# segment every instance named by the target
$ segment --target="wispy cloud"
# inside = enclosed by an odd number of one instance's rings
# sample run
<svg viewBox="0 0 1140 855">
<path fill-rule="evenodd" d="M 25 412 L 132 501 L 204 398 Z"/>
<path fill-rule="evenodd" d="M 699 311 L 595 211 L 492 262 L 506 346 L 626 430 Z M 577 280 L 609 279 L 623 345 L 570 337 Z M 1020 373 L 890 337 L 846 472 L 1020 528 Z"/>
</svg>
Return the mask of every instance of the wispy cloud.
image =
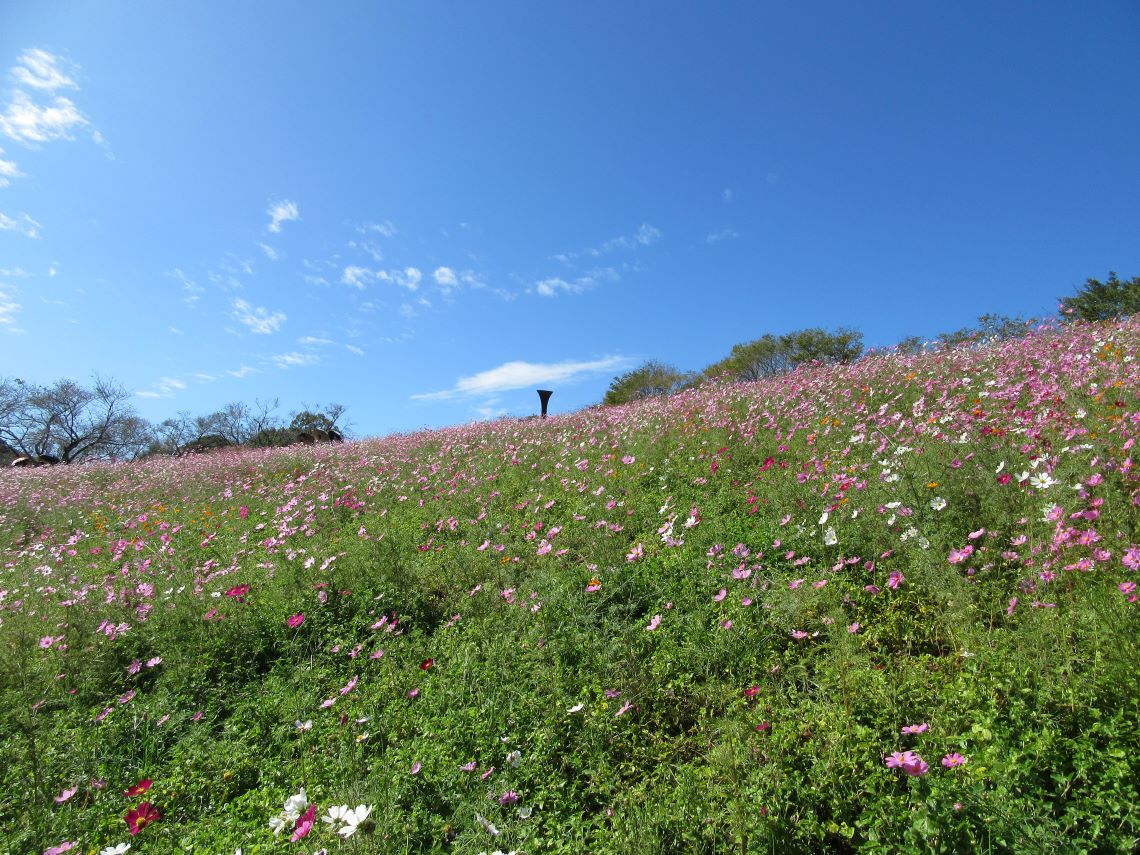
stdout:
<svg viewBox="0 0 1140 855">
<path fill-rule="evenodd" d="M 77 89 L 78 85 L 63 69 L 63 60 L 43 50 L 33 49 L 21 55 L 9 73 L 18 85 L 32 89 L 31 93 L 20 87 L 12 90 L 9 100 L 0 116 L 0 134 L 30 147 L 49 141 L 73 139 L 72 131 L 90 124 L 71 99 L 56 94 L 56 90 L 64 88 Z"/>
<path fill-rule="evenodd" d="M 282 231 L 282 224 L 291 221 L 295 221 L 299 219 L 299 210 L 296 202 L 288 200 L 284 200 L 271 203 L 268 211 L 271 221 L 268 227 L 271 232 L 278 233 Z"/>
<path fill-rule="evenodd" d="M 23 177 L 14 161 L 6 160 L 0 157 L 0 187 L 4 187 L 9 185 L 12 178 Z M 4 150 L 0 147 L 0 155 L 4 155 Z"/>
<path fill-rule="evenodd" d="M 535 386 L 574 382 L 586 376 L 614 371 L 628 366 L 630 361 L 627 357 L 611 356 L 599 360 L 587 361 L 568 361 L 548 364 L 513 361 L 468 377 L 459 378 L 452 389 L 412 395 L 413 400 L 448 400 L 456 397 L 485 395 Z"/>
<path fill-rule="evenodd" d="M 594 269 L 583 276 L 576 277 L 573 281 L 568 281 L 559 277 L 554 277 L 542 280 L 536 283 L 534 290 L 539 296 L 550 298 L 554 297 L 561 293 L 579 294 L 592 287 L 601 281 L 616 281 L 620 279 L 620 275 L 616 269 L 612 267 Z"/>
<path fill-rule="evenodd" d="M 346 349 L 352 353 L 358 356 L 365 356 L 365 351 L 357 346 L 351 345 L 345 345 Z"/>
<path fill-rule="evenodd" d="M 390 238 L 397 234 L 397 230 L 390 220 L 385 220 L 381 223 L 371 222 L 367 222 L 358 227 L 358 231 L 362 233 L 376 233 L 382 235 L 383 237 Z"/>
<path fill-rule="evenodd" d="M 230 376 L 239 379 L 246 377 L 252 374 L 257 373 L 257 369 L 251 367 L 243 364 L 239 369 L 233 370 L 227 370 L 225 373 Z"/>
<path fill-rule="evenodd" d="M 319 346 L 336 344 L 333 340 L 311 336 L 305 336 L 298 339 L 298 343 L 307 346 Z"/>
<path fill-rule="evenodd" d="M 568 265 L 581 258 L 597 258 L 618 250 L 631 250 L 652 245 L 661 239 L 662 234 L 661 230 L 647 223 L 642 223 L 633 234 L 615 237 L 603 242 L 600 246 L 588 248 L 574 252 L 559 253 L 551 257 Z"/>
<path fill-rule="evenodd" d="M 731 228 L 725 227 L 715 232 L 708 234 L 705 239 L 707 244 L 714 244 L 722 241 L 734 239 L 739 236 L 737 232 Z"/>
<path fill-rule="evenodd" d="M 0 231 L 14 231 L 32 238 L 36 238 L 40 237 L 39 230 L 42 227 L 40 223 L 33 219 L 25 213 L 19 214 L 17 218 L 13 218 L 1 212 L 0 213 Z"/>
<path fill-rule="evenodd" d="M 201 298 L 204 288 L 198 285 L 185 274 L 181 269 L 176 268 L 167 274 L 181 283 L 183 295 L 183 302 L 188 306 L 193 307 Z"/>
<path fill-rule="evenodd" d="M 138 390 L 135 394 L 141 397 L 148 398 L 166 398 L 173 397 L 175 392 L 182 390 L 186 388 L 186 384 L 176 378 L 162 377 L 147 390 Z"/>
<path fill-rule="evenodd" d="M 730 188 L 724 188 L 722 192 L 722 199 L 727 203 L 732 201 L 734 197 L 734 191 Z"/>
<path fill-rule="evenodd" d="M 17 315 L 22 305 L 14 301 L 14 293 L 6 286 L 0 284 L 0 328 L 8 332 L 16 332 L 20 331 L 16 324 Z"/>
<path fill-rule="evenodd" d="M 375 270 L 355 265 L 351 265 L 344 268 L 341 278 L 341 282 L 361 290 L 365 289 L 367 285 L 377 281 L 396 285 L 416 292 L 423 277 L 422 271 L 414 267 L 408 267 L 402 270 L 397 269 L 389 270 Z"/>
<path fill-rule="evenodd" d="M 319 355 L 312 353 L 290 352 L 288 353 L 274 355 L 270 357 L 271 361 L 279 368 L 283 369 L 316 364 L 322 360 Z"/>
<path fill-rule="evenodd" d="M 64 70 L 65 61 L 54 55 L 41 49 L 30 49 L 20 56 L 10 74 L 18 83 L 35 89 L 53 92 L 57 89 L 64 88 L 78 89 L 78 85 Z"/>
<path fill-rule="evenodd" d="M 280 258 L 279 252 L 271 246 L 260 242 L 256 244 L 263 252 L 269 260 L 275 261 Z"/>
<path fill-rule="evenodd" d="M 450 267 L 442 266 L 436 269 L 432 274 L 435 281 L 438 285 L 445 287 L 453 287 L 457 285 L 458 281 L 454 270 Z"/>
<path fill-rule="evenodd" d="M 240 322 L 248 327 L 256 334 L 270 334 L 278 331 L 287 318 L 286 314 L 282 312 L 272 312 L 262 307 L 254 307 L 242 299 L 238 298 L 232 301 L 233 317 Z"/>
</svg>

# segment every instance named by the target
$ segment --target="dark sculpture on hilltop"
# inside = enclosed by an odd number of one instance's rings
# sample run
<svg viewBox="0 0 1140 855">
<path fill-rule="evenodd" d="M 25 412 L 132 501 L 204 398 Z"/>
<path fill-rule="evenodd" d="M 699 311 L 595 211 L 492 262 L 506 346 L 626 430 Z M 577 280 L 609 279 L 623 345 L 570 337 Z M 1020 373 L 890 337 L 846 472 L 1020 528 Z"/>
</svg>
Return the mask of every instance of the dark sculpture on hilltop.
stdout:
<svg viewBox="0 0 1140 855">
<path fill-rule="evenodd" d="M 297 442 L 306 445 L 313 445 L 319 443 L 331 442 L 336 443 L 343 443 L 344 439 L 342 434 L 338 431 L 334 429 L 325 430 L 318 428 L 313 428 L 307 431 L 303 431 L 297 434 Z"/>
</svg>

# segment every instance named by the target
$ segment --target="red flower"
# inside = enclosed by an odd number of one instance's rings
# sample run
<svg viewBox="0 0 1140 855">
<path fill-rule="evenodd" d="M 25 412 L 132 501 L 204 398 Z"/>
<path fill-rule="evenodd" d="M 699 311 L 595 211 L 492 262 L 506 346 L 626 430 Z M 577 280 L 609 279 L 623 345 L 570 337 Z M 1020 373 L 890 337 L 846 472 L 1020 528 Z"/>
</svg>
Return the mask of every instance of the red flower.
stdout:
<svg viewBox="0 0 1140 855">
<path fill-rule="evenodd" d="M 424 671 L 428 670 L 432 668 L 434 664 L 434 659 L 429 658 L 420 663 L 419 668 Z"/>
<path fill-rule="evenodd" d="M 128 811 L 125 816 L 129 831 L 131 835 L 137 835 L 143 828 L 159 819 L 160 815 L 157 810 L 150 802 L 142 802 L 134 809 Z"/>
<path fill-rule="evenodd" d="M 760 691 L 760 686 L 754 685 L 744 689 L 744 693 L 745 697 L 749 698 L 753 698 L 757 696 Z"/>
<path fill-rule="evenodd" d="M 124 796 L 131 798 L 144 793 L 148 791 L 152 784 L 151 779 L 142 779 L 137 783 L 124 791 Z"/>
</svg>

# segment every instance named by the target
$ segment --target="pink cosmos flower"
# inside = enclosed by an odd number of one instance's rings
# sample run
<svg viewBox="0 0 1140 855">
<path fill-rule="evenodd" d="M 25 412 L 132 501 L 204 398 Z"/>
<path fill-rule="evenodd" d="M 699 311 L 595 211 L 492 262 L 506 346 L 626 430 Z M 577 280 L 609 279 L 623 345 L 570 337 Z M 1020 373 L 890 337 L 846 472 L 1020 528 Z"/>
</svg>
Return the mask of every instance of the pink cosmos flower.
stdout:
<svg viewBox="0 0 1140 855">
<path fill-rule="evenodd" d="M 66 841 L 51 847 L 44 850 L 42 855 L 61 855 L 66 852 L 73 850 L 79 845 L 77 841 Z"/>
<path fill-rule="evenodd" d="M 847 626 L 847 631 L 852 634 L 858 633 L 861 627 L 861 626 L 858 622 L 854 622 Z"/>
<path fill-rule="evenodd" d="M 905 580 L 904 575 L 899 571 L 894 571 L 889 575 L 888 582 L 888 587 L 893 590 L 898 588 Z"/>
<path fill-rule="evenodd" d="M 727 588 L 722 588 L 711 598 L 716 602 L 720 602 L 726 598 L 727 594 Z"/>
<path fill-rule="evenodd" d="M 313 827 L 316 808 L 316 804 L 311 804 L 306 812 L 297 818 L 295 829 L 290 839 L 291 842 L 296 842 L 307 836 L 311 831 Z"/>
<path fill-rule="evenodd" d="M 472 772 L 476 770 L 476 763 L 474 760 L 464 765 L 459 767 L 461 771 L 468 772 Z"/>
<path fill-rule="evenodd" d="M 304 613 L 297 613 L 287 618 L 287 625 L 291 628 L 296 628 L 303 624 L 305 617 Z"/>
<path fill-rule="evenodd" d="M 508 790 L 501 795 L 498 799 L 499 806 L 506 806 L 514 804 L 520 799 L 519 794 L 513 790 Z"/>
<path fill-rule="evenodd" d="M 72 797 L 73 797 L 78 790 L 77 785 L 72 787 L 63 789 L 60 794 L 54 798 L 55 803 L 61 804 L 67 801 Z"/>
<path fill-rule="evenodd" d="M 160 819 L 160 815 L 156 808 L 149 802 L 142 802 L 137 807 L 130 810 L 125 814 L 124 818 L 128 826 L 129 833 L 133 836 L 137 834 L 148 825 Z"/>
<path fill-rule="evenodd" d="M 928 765 L 915 751 L 907 751 L 903 752 L 894 752 L 883 760 L 888 768 L 899 768 L 909 776 L 916 777 L 924 775 L 929 771 Z"/>
<path fill-rule="evenodd" d="M 614 718 L 619 717 L 632 708 L 633 704 L 631 702 L 627 702 L 616 712 Z"/>
<path fill-rule="evenodd" d="M 942 765 L 947 769 L 954 768 L 964 765 L 967 761 L 967 758 L 955 752 L 951 752 L 944 756 L 941 761 Z"/>
<path fill-rule="evenodd" d="M 417 775 L 421 771 L 422 767 L 421 763 L 417 761 L 411 766 L 409 774 L 413 775 Z"/>
<path fill-rule="evenodd" d="M 662 617 L 660 614 L 655 614 L 646 627 L 646 631 L 653 631 L 657 629 L 661 623 Z"/>
<path fill-rule="evenodd" d="M 131 798 L 146 792 L 150 789 L 152 783 L 151 779 L 143 779 L 134 785 L 124 790 L 124 796 Z"/>
<path fill-rule="evenodd" d="M 913 725 L 909 725 L 902 727 L 901 732 L 903 734 L 920 734 L 926 732 L 929 728 L 929 724 L 924 722 L 922 723 Z"/>
</svg>

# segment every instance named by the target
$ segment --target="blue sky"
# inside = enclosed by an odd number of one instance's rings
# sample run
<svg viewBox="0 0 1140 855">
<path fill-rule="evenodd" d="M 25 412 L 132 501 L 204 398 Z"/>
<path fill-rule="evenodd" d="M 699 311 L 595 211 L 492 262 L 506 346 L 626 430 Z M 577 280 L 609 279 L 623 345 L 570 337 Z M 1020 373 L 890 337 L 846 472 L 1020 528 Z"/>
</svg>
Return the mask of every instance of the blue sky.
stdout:
<svg viewBox="0 0 1140 855">
<path fill-rule="evenodd" d="M 1140 7 L 1133 2 L 917 3 L 442 2 L 276 3 L 0 2 L 0 375 L 40 382 L 101 373 L 135 391 L 139 413 L 156 421 L 180 411 L 207 413 L 230 401 L 279 398 L 283 414 L 307 404 L 344 403 L 357 436 L 536 412 L 535 387 L 552 388 L 554 413 L 597 403 L 613 376 L 651 357 L 699 370 L 745 340 L 809 326 L 858 328 L 872 347 L 959 328 L 983 313 L 1043 314 L 1090 276 L 1140 275 L 1140 157 Z"/>
</svg>

